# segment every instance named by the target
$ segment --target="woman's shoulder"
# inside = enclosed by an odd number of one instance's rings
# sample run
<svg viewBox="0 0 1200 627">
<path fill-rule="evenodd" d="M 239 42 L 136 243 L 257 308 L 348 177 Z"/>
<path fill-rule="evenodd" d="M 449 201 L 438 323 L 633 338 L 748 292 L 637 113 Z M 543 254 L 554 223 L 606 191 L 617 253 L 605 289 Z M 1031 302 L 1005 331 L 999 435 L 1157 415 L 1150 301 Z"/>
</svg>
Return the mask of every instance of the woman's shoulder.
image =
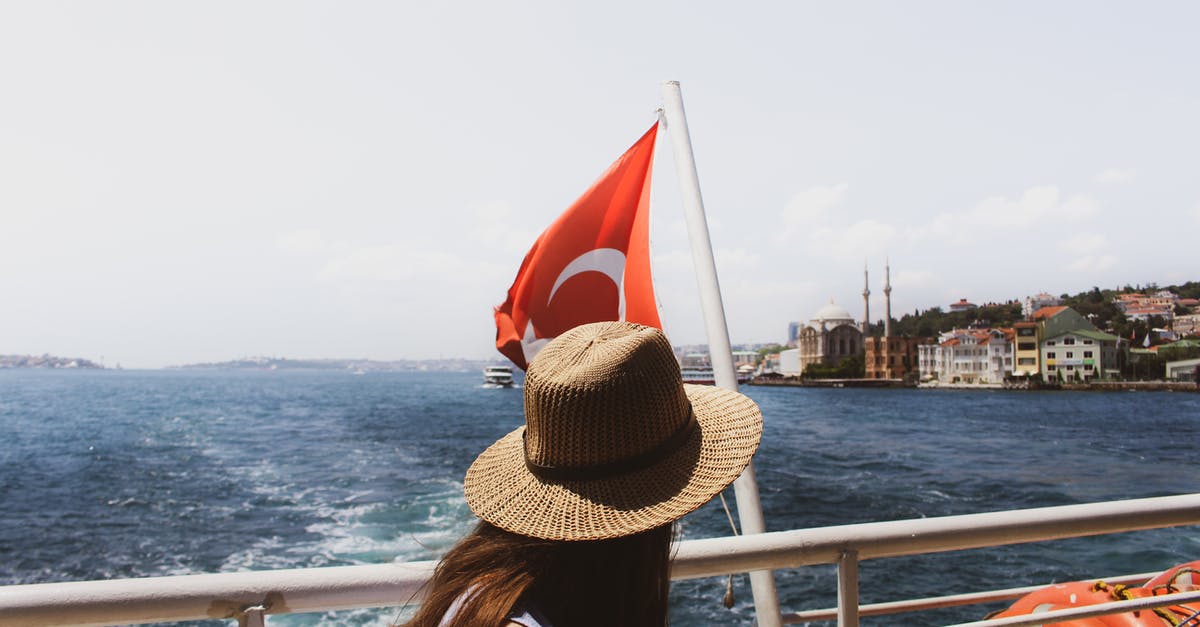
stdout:
<svg viewBox="0 0 1200 627">
<path fill-rule="evenodd" d="M 540 612 L 535 609 L 519 609 L 510 615 L 507 622 L 504 627 L 553 627 L 550 623 Z"/>
<path fill-rule="evenodd" d="M 502 627 L 554 627 L 537 608 L 526 608 L 519 605 L 508 617 Z M 439 627 L 448 627 L 453 624 L 455 618 L 463 605 L 472 598 L 477 591 L 474 587 L 455 598 L 439 623 Z"/>
</svg>

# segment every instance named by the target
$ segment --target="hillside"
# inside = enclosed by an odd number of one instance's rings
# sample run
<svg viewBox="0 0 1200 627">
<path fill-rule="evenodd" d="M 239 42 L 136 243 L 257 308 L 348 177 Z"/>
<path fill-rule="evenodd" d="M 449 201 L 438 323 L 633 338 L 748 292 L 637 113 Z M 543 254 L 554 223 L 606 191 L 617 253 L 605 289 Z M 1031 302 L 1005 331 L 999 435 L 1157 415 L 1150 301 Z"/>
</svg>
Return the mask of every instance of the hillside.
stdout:
<svg viewBox="0 0 1200 627">
<path fill-rule="evenodd" d="M 1071 307 L 1091 320 L 1098 328 L 1122 337 L 1143 336 L 1149 328 L 1165 326 L 1167 321 L 1152 319 L 1148 322 L 1128 320 L 1113 301 L 1118 294 L 1164 290 L 1171 291 L 1181 298 L 1200 298 L 1200 281 L 1190 281 L 1179 285 L 1159 286 L 1153 284 L 1136 287 L 1127 285 L 1116 289 L 1101 289 L 1097 287 L 1075 294 L 1061 294 L 1062 304 Z M 1023 319 L 1020 301 L 1013 300 L 1002 304 L 986 304 L 968 311 L 948 312 L 938 307 L 906 314 L 893 322 L 893 334 L 902 336 L 932 337 L 941 332 L 972 326 L 1005 327 Z M 882 335 L 882 324 L 871 324 L 872 334 Z M 1177 308 L 1176 315 L 1190 312 Z"/>
</svg>

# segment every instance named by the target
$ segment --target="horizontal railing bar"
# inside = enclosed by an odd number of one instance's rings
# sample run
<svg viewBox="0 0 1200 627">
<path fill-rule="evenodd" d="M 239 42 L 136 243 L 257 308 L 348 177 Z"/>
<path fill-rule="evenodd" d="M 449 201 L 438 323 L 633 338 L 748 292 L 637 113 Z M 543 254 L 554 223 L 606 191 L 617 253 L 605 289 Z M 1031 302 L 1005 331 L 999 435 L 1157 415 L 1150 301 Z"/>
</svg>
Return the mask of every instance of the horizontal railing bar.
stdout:
<svg viewBox="0 0 1200 627">
<path fill-rule="evenodd" d="M 97 626 L 234 617 L 244 606 L 267 604 L 269 614 L 396 606 L 419 598 L 420 590 L 432 572 L 434 561 L 377 565 L 193 575 L 100 581 L 17 585 L 0 587 L 0 627 L 56 624 Z M 680 542 L 672 568 L 672 579 L 686 579 L 752 571 L 835 563 L 843 550 L 857 550 L 861 560 L 1065 538 L 1200 523 L 1200 494 L 1185 495 L 924 519 L 869 523 Z"/>
<path fill-rule="evenodd" d="M 1195 602 L 1200 602 L 1200 591 L 1190 591 L 1178 593 L 1168 594 L 1055 610 L 1029 615 L 1017 616 L 955 624 L 946 627 L 1039 627 L 1046 624 L 1140 610 L 1145 610 Z"/>
<path fill-rule="evenodd" d="M 860 616 L 877 616 L 979 604 L 1015 599 L 1044 588 L 1045 584 L 1039 585 L 961 594 L 868 604 L 861 605 L 859 611 Z M 783 614 L 783 622 L 788 624 L 808 622 L 836 620 L 838 608 L 824 608 L 822 609 L 787 612 Z M 1138 585 L 1147 581 L 1159 573 L 1141 573 L 1137 574 L 1098 578 L 1110 584 Z"/>
<path fill-rule="evenodd" d="M 861 560 L 904 556 L 1194 524 L 1200 524 L 1200 494 L 1185 495 L 930 518 L 856 524 L 689 541 L 681 543 L 672 572 L 673 579 L 690 579 L 757 570 L 792 568 L 811 565 L 836 563 L 842 551 L 857 550 Z"/>
<path fill-rule="evenodd" d="M 213 619 L 234 619 L 243 608 L 259 604 L 267 606 L 267 614 L 295 613 L 403 605 L 407 601 L 418 597 L 420 589 L 431 575 L 436 561 L 262 571 L 20 585 L 0 587 L 0 625 L 7 627 L 44 625 L 101 626 Z"/>
</svg>

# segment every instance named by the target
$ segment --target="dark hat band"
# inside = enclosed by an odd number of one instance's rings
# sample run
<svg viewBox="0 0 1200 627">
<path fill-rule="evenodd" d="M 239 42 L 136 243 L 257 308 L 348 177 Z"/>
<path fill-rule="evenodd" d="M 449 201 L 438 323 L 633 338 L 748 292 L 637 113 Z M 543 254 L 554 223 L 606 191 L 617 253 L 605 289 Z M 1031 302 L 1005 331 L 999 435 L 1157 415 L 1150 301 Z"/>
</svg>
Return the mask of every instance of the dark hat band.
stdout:
<svg viewBox="0 0 1200 627">
<path fill-rule="evenodd" d="M 558 466 L 538 464 L 530 460 L 527 444 L 524 440 L 526 433 L 522 433 L 525 463 L 530 472 L 544 481 L 583 481 L 604 479 L 644 469 L 667 458 L 685 444 L 697 428 L 697 422 L 690 406 L 687 421 L 668 438 L 655 447 L 643 453 L 608 463 L 585 466 Z"/>
</svg>

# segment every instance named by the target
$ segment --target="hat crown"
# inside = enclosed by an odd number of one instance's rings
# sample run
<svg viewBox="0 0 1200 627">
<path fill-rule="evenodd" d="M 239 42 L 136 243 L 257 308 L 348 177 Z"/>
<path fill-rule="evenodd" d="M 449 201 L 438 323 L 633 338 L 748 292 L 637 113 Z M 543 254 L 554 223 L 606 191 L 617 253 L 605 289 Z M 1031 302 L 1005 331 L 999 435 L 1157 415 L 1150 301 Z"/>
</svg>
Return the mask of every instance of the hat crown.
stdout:
<svg viewBox="0 0 1200 627">
<path fill-rule="evenodd" d="M 679 367 L 669 342 L 659 329 L 623 322 L 604 322 L 584 325 L 568 331 L 543 348 L 530 365 L 525 380 L 525 454 L 527 463 L 541 467 L 579 469 L 619 463 L 652 451 L 675 436 L 691 419 L 691 406 L 683 387 Z"/>
</svg>

